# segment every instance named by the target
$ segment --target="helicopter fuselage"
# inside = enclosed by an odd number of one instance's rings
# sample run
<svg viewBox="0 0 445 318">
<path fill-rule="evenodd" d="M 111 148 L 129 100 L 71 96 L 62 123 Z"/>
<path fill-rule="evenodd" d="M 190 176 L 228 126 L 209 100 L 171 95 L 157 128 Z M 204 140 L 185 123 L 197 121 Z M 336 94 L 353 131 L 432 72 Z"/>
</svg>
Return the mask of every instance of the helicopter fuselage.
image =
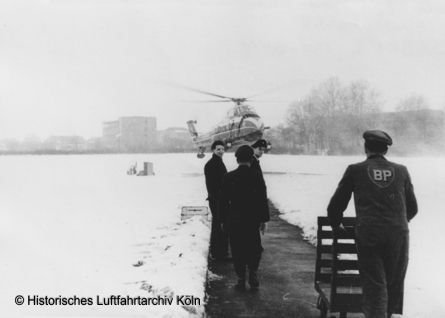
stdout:
<svg viewBox="0 0 445 318">
<path fill-rule="evenodd" d="M 216 140 L 220 140 L 224 142 L 228 148 L 242 144 L 252 143 L 261 138 L 262 138 L 265 127 L 261 119 L 253 109 L 246 105 L 240 104 L 242 105 L 236 105 L 234 108 L 230 109 L 225 120 L 221 121 L 213 130 L 205 134 L 199 135 L 196 131 L 192 132 L 194 122 L 188 121 L 190 131 L 192 138 L 199 150 L 200 154 L 203 154 L 206 149 L 210 149 L 211 144 Z"/>
</svg>

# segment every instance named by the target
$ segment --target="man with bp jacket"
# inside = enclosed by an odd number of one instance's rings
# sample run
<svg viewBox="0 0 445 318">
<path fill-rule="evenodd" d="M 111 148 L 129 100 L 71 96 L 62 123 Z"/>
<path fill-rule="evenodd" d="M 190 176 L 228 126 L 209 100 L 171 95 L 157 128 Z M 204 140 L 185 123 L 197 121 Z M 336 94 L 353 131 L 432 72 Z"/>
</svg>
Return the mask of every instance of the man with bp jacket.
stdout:
<svg viewBox="0 0 445 318">
<path fill-rule="evenodd" d="M 392 139 L 387 133 L 380 130 L 369 130 L 364 133 L 366 160 L 348 166 L 327 208 L 330 222 L 335 231 L 342 230 L 342 221 L 343 215 L 353 192 L 357 219 L 355 231 L 359 265 L 363 288 L 363 300 L 362 307 L 366 318 L 400 317 L 403 311 L 404 280 L 408 264 L 409 238 L 408 222 L 417 214 L 418 207 L 410 176 L 405 166 L 388 161 L 384 156 L 392 143 Z"/>
</svg>

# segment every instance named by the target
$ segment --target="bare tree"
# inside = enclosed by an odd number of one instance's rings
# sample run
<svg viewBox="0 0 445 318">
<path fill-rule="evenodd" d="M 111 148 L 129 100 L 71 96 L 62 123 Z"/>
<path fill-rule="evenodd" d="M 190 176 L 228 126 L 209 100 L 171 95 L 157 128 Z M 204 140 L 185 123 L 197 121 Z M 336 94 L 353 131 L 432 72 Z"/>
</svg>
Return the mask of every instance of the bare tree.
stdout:
<svg viewBox="0 0 445 318">
<path fill-rule="evenodd" d="M 333 77 L 320 84 L 318 88 L 312 91 L 310 98 L 312 98 L 314 102 L 318 107 L 321 112 L 329 116 L 335 114 L 344 110 L 345 102 L 345 94 L 344 89 L 341 84 L 338 78 Z"/>
<path fill-rule="evenodd" d="M 347 86 L 342 85 L 338 78 L 330 78 L 311 91 L 307 97 L 291 104 L 290 106 L 287 124 L 293 129 L 287 132 L 287 139 L 290 132 L 295 133 L 296 144 L 304 148 L 305 153 L 352 153 L 356 146 L 356 144 L 354 136 L 360 135 L 363 130 L 369 129 L 371 116 L 366 115 L 378 111 L 380 107 L 380 102 L 377 92 L 371 88 L 367 82 L 363 81 L 356 81 Z"/>
<path fill-rule="evenodd" d="M 430 107 L 428 101 L 422 95 L 414 94 L 404 99 L 399 102 L 396 108 L 397 111 L 413 111 L 425 109 L 430 109 Z"/>
<path fill-rule="evenodd" d="M 366 81 L 361 80 L 352 82 L 346 89 L 346 96 L 345 100 L 347 104 L 348 113 L 362 114 L 378 112 L 380 109 L 381 101 L 378 93 L 373 89 L 369 85 Z"/>
</svg>

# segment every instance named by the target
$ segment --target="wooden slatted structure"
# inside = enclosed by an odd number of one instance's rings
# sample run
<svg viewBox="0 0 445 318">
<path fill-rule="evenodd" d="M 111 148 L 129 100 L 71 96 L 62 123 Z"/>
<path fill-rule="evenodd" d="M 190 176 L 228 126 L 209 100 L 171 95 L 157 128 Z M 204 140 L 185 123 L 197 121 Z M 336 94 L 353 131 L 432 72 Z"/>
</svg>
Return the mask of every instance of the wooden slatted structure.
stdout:
<svg viewBox="0 0 445 318">
<path fill-rule="evenodd" d="M 346 231 L 342 232 L 334 233 L 327 217 L 318 217 L 317 244 L 317 254 L 315 274 L 315 289 L 319 294 L 317 306 L 320 310 L 320 317 L 324 318 L 327 317 L 327 312 L 334 313 L 339 313 L 341 318 L 346 318 L 348 313 L 357 313 L 362 312 L 361 307 L 361 301 L 362 295 L 361 286 L 355 241 L 355 223 L 356 219 L 352 217 L 343 218 L 342 222 L 345 227 Z"/>
</svg>

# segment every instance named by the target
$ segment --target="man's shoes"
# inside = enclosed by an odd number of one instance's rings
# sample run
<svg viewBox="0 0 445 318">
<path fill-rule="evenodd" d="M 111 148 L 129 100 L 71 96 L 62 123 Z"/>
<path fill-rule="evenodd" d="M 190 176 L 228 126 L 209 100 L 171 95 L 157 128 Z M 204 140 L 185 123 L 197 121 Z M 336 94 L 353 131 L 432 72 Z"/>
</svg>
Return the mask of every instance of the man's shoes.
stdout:
<svg viewBox="0 0 445 318">
<path fill-rule="evenodd" d="M 250 272 L 249 275 L 249 284 L 252 290 L 256 290 L 258 289 L 260 284 L 258 279 L 257 274 L 256 272 Z"/>
<path fill-rule="evenodd" d="M 243 279 L 238 279 L 238 280 L 237 284 L 233 287 L 238 291 L 245 291 L 246 289 L 245 280 Z"/>
</svg>

